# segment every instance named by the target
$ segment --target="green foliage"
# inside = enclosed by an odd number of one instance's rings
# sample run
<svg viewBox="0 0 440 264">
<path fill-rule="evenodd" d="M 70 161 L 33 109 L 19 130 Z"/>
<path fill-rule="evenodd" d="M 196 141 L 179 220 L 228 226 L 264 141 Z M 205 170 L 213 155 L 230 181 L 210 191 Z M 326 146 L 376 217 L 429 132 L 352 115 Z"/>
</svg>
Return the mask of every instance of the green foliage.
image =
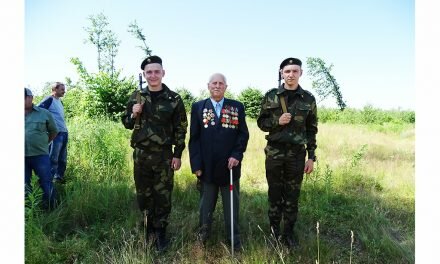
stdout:
<svg viewBox="0 0 440 264">
<path fill-rule="evenodd" d="M 363 157 L 364 157 L 367 150 L 367 145 L 365 144 L 361 146 L 361 147 L 353 156 L 350 164 L 351 168 L 356 168 L 360 163 Z"/>
<path fill-rule="evenodd" d="M 196 102 L 196 99 L 189 90 L 183 87 L 179 88 L 178 88 L 174 91 L 176 92 L 180 95 L 184 103 L 185 109 L 187 113 L 191 110 L 191 107 L 194 102 Z"/>
<path fill-rule="evenodd" d="M 224 97 L 230 99 L 236 99 L 236 95 L 235 97 L 234 93 L 227 89 L 225 92 L 225 93 Z"/>
<path fill-rule="evenodd" d="M 199 92 L 199 96 L 197 97 L 197 101 L 202 100 L 203 100 L 210 97 L 210 94 L 208 89 L 200 89 Z"/>
<path fill-rule="evenodd" d="M 84 43 L 90 43 L 96 46 L 98 55 L 97 60 L 98 67 L 98 71 L 103 71 L 112 75 L 114 74 L 115 70 L 115 66 L 114 61 L 117 54 L 120 42 L 114 32 L 108 29 L 109 23 L 107 17 L 102 13 L 95 15 L 90 15 L 88 18 L 91 24 L 90 26 L 84 28 L 88 35 Z"/>
<path fill-rule="evenodd" d="M 318 107 L 318 114 L 319 122 L 325 123 L 329 122 L 334 123 L 357 124 L 375 124 L 379 125 L 394 124 L 415 124 L 415 111 L 391 110 L 384 110 L 372 107 L 371 105 L 367 105 L 361 110 L 351 108 L 347 108 L 343 111 L 339 111 L 338 109 L 322 107 Z"/>
<path fill-rule="evenodd" d="M 70 88 L 66 85 L 68 89 L 63 99 L 62 100 L 64 108 L 66 120 L 74 117 L 86 115 L 89 113 L 89 109 L 91 105 L 92 96 L 90 94 L 91 92 L 83 89 L 79 87 Z"/>
<path fill-rule="evenodd" d="M 346 104 L 343 100 L 339 85 L 333 75 L 330 73 L 333 66 L 333 64 L 327 67 L 322 59 L 318 58 L 308 57 L 307 59 L 307 63 L 310 75 L 313 77 L 312 83 L 312 87 L 316 90 L 321 101 L 325 99 L 328 95 L 332 94 L 335 98 L 340 109 L 340 110 L 344 110 L 346 108 Z"/>
<path fill-rule="evenodd" d="M 130 132 L 123 127 L 119 122 L 115 124 L 112 120 L 100 119 L 96 121 L 83 117 L 78 117 L 70 120 L 69 125 L 70 130 L 69 133 L 69 157 L 68 169 L 79 177 L 84 180 L 94 180 L 100 182 L 105 180 L 120 181 L 126 181 L 125 175 L 130 174 L 131 169 L 125 161 L 131 150 L 127 141 L 130 137 Z M 83 179 L 83 177 L 88 178 L 92 173 L 93 179 Z"/>
<path fill-rule="evenodd" d="M 262 92 L 259 89 L 255 88 L 249 87 L 243 90 L 242 90 L 238 97 L 238 101 L 242 102 L 244 104 L 246 115 L 251 118 L 256 119 L 258 116 L 260 111 L 261 103 L 263 96 Z"/>
<path fill-rule="evenodd" d="M 77 58 L 72 58 L 71 61 L 76 67 L 80 78 L 76 87 L 82 87 L 77 90 L 74 98 L 82 101 L 72 101 L 69 105 L 76 109 L 76 113 L 83 111 L 87 116 L 95 118 L 100 116 L 110 118 L 114 120 L 118 119 L 123 111 L 125 110 L 126 104 L 130 95 L 136 88 L 136 82 L 133 77 L 129 78 L 124 77 L 120 78 L 120 71 L 117 71 L 114 75 L 104 72 L 100 72 L 96 74 L 88 73 L 81 61 Z M 76 102 L 77 106 L 73 106 Z"/>
<path fill-rule="evenodd" d="M 136 21 L 135 19 L 135 21 L 129 24 L 128 32 L 132 34 L 135 38 L 143 42 L 143 46 L 137 46 L 142 49 L 147 57 L 151 55 L 152 51 L 148 46 L 146 42 L 146 37 L 144 33 L 142 31 L 143 29 L 139 27 Z"/>
</svg>

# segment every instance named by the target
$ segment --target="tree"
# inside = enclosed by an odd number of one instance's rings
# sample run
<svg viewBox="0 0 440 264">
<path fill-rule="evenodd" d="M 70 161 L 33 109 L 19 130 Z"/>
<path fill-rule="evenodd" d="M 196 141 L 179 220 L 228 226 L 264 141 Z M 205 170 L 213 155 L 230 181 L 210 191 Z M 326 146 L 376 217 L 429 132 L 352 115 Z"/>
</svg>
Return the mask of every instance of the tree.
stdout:
<svg viewBox="0 0 440 264">
<path fill-rule="evenodd" d="M 243 90 L 242 90 L 238 97 L 238 101 L 242 102 L 245 107 L 245 112 L 247 116 L 254 119 L 258 117 L 261 105 L 261 102 L 263 98 L 263 94 L 260 90 L 256 88 L 249 87 Z"/>
<path fill-rule="evenodd" d="M 116 70 L 115 67 L 115 58 L 118 52 L 118 48 L 120 44 L 121 41 L 118 40 L 115 34 L 111 31 L 107 31 L 105 36 L 106 40 L 105 45 L 104 61 L 103 70 L 108 73 L 110 73 L 112 77 L 114 75 Z"/>
<path fill-rule="evenodd" d="M 179 88 L 177 88 L 176 91 L 181 97 L 183 101 L 185 108 L 187 112 L 191 110 L 191 107 L 194 102 L 196 102 L 196 99 L 189 90 L 183 87 Z"/>
<path fill-rule="evenodd" d="M 105 116 L 110 118 L 116 120 L 125 109 L 126 104 L 131 93 L 136 89 L 137 85 L 133 77 L 129 78 L 119 78 L 120 71 L 116 71 L 113 75 L 102 71 L 96 74 L 87 72 L 81 61 L 77 58 L 72 58 L 71 61 L 76 67 L 79 77 L 78 83 L 74 85 L 78 90 L 75 94 L 78 101 L 74 102 L 79 108 L 84 110 L 86 115 L 90 117 Z"/>
<path fill-rule="evenodd" d="M 105 45 L 105 34 L 106 28 L 109 24 L 106 17 L 105 17 L 103 13 L 99 14 L 95 16 L 91 15 L 87 18 L 90 20 L 92 25 L 89 27 L 84 28 L 87 33 L 88 33 L 88 37 L 85 41 L 85 43 L 91 43 L 96 46 L 98 54 L 97 63 L 98 61 L 98 70 L 100 71 L 102 70 L 101 57 L 101 53 L 103 52 Z"/>
<path fill-rule="evenodd" d="M 334 96 L 341 111 L 346 108 L 346 104 L 343 99 L 341 94 L 339 85 L 333 75 L 330 73 L 333 66 L 333 64 L 327 67 L 322 59 L 318 58 L 308 57 L 307 59 L 307 63 L 310 75 L 313 77 L 312 83 L 312 87 L 316 90 L 321 101 L 328 97 L 331 93 Z"/>
<path fill-rule="evenodd" d="M 143 42 L 143 46 L 136 46 L 142 49 L 145 52 L 146 56 L 146 57 L 151 56 L 152 51 L 148 46 L 146 42 L 146 38 L 142 31 L 142 27 L 141 29 L 137 24 L 136 19 L 135 21 L 129 24 L 129 27 L 128 32 L 132 33 L 134 36 L 136 38 L 142 41 Z"/>
<path fill-rule="evenodd" d="M 98 71 L 104 71 L 113 75 L 115 71 L 115 66 L 114 61 L 117 54 L 120 43 L 116 36 L 112 31 L 107 28 L 109 24 L 107 17 L 103 13 L 99 13 L 97 16 L 92 15 L 87 18 L 91 21 L 91 26 L 83 28 L 88 33 L 88 37 L 85 41 L 85 43 L 90 43 L 96 46 L 98 55 L 97 61 L 98 63 Z"/>
</svg>

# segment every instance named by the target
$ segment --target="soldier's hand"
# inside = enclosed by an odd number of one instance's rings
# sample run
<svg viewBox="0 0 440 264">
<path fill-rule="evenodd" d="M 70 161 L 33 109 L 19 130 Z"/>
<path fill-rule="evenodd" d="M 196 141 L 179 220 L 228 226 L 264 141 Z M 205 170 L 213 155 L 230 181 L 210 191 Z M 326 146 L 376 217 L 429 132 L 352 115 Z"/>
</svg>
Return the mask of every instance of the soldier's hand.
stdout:
<svg viewBox="0 0 440 264">
<path fill-rule="evenodd" d="M 290 113 L 284 113 L 280 116 L 279 120 L 279 124 L 281 125 L 285 125 L 288 124 L 291 120 L 292 117 Z"/>
<path fill-rule="evenodd" d="M 134 104 L 132 108 L 133 118 L 135 118 L 140 114 L 142 113 L 143 104 Z"/>
<path fill-rule="evenodd" d="M 236 159 L 232 157 L 231 156 L 228 160 L 228 168 L 231 169 L 239 164 L 239 161 Z"/>
<path fill-rule="evenodd" d="M 304 171 L 304 172 L 308 174 L 312 172 L 313 172 L 314 162 L 312 159 L 308 159 L 305 164 Z"/>
<path fill-rule="evenodd" d="M 198 177 L 200 177 L 202 175 L 202 171 L 200 170 L 198 170 L 193 173 Z"/>
<path fill-rule="evenodd" d="M 181 159 L 177 158 L 173 158 L 171 164 L 171 168 L 174 170 L 179 170 L 181 166 Z"/>
</svg>

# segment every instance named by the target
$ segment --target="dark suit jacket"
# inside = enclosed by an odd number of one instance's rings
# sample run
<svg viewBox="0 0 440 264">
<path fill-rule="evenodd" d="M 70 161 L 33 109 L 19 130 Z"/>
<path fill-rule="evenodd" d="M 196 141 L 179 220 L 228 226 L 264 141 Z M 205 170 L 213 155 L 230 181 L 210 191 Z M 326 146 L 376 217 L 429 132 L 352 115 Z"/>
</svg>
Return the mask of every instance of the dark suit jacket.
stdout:
<svg viewBox="0 0 440 264">
<path fill-rule="evenodd" d="M 210 98 L 196 102 L 192 105 L 189 146 L 190 160 L 192 172 L 202 170 L 201 180 L 206 182 L 213 183 L 220 185 L 227 185 L 229 182 L 229 169 L 227 169 L 227 161 L 230 156 L 240 161 L 239 166 L 233 168 L 234 181 L 240 177 L 241 162 L 248 143 L 249 135 L 248 129 L 245 118 L 244 105 L 237 101 L 225 98 L 219 119 L 216 114 Z"/>
</svg>

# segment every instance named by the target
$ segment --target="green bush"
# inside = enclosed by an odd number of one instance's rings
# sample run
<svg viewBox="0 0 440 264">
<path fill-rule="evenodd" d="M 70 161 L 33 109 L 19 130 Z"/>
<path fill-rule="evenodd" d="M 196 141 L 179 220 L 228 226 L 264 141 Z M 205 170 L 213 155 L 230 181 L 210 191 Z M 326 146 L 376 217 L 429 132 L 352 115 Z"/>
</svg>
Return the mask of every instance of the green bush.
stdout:
<svg viewBox="0 0 440 264">
<path fill-rule="evenodd" d="M 88 111 L 88 107 L 90 107 L 90 102 L 88 101 L 92 99 L 89 91 L 82 89 L 79 87 L 73 87 L 75 88 L 68 89 L 63 99 L 62 100 L 64 108 L 66 120 L 75 117 L 86 115 Z"/>
<path fill-rule="evenodd" d="M 196 99 L 189 90 L 183 87 L 179 88 L 178 88 L 174 91 L 176 92 L 180 95 L 184 103 L 185 108 L 186 112 L 190 112 L 192 104 L 197 101 L 196 100 Z"/>
<path fill-rule="evenodd" d="M 262 92 L 258 89 L 256 88 L 249 87 L 243 90 L 242 90 L 238 97 L 238 100 L 243 103 L 245 108 L 245 112 L 247 116 L 254 119 L 258 117 L 260 111 L 261 103 L 263 96 Z"/>
<path fill-rule="evenodd" d="M 71 61 L 76 67 L 80 78 L 78 82 L 75 86 L 85 91 L 80 96 L 81 102 L 75 102 L 84 105 L 78 110 L 84 110 L 86 115 L 93 118 L 99 117 L 99 116 L 111 118 L 113 120 L 117 120 L 125 109 L 129 97 L 132 92 L 137 89 L 137 85 L 133 77 L 128 78 L 124 77 L 120 78 L 120 71 L 118 71 L 113 74 L 105 72 L 100 72 L 96 74 L 87 72 L 82 63 L 78 58 L 72 58 Z"/>
</svg>

